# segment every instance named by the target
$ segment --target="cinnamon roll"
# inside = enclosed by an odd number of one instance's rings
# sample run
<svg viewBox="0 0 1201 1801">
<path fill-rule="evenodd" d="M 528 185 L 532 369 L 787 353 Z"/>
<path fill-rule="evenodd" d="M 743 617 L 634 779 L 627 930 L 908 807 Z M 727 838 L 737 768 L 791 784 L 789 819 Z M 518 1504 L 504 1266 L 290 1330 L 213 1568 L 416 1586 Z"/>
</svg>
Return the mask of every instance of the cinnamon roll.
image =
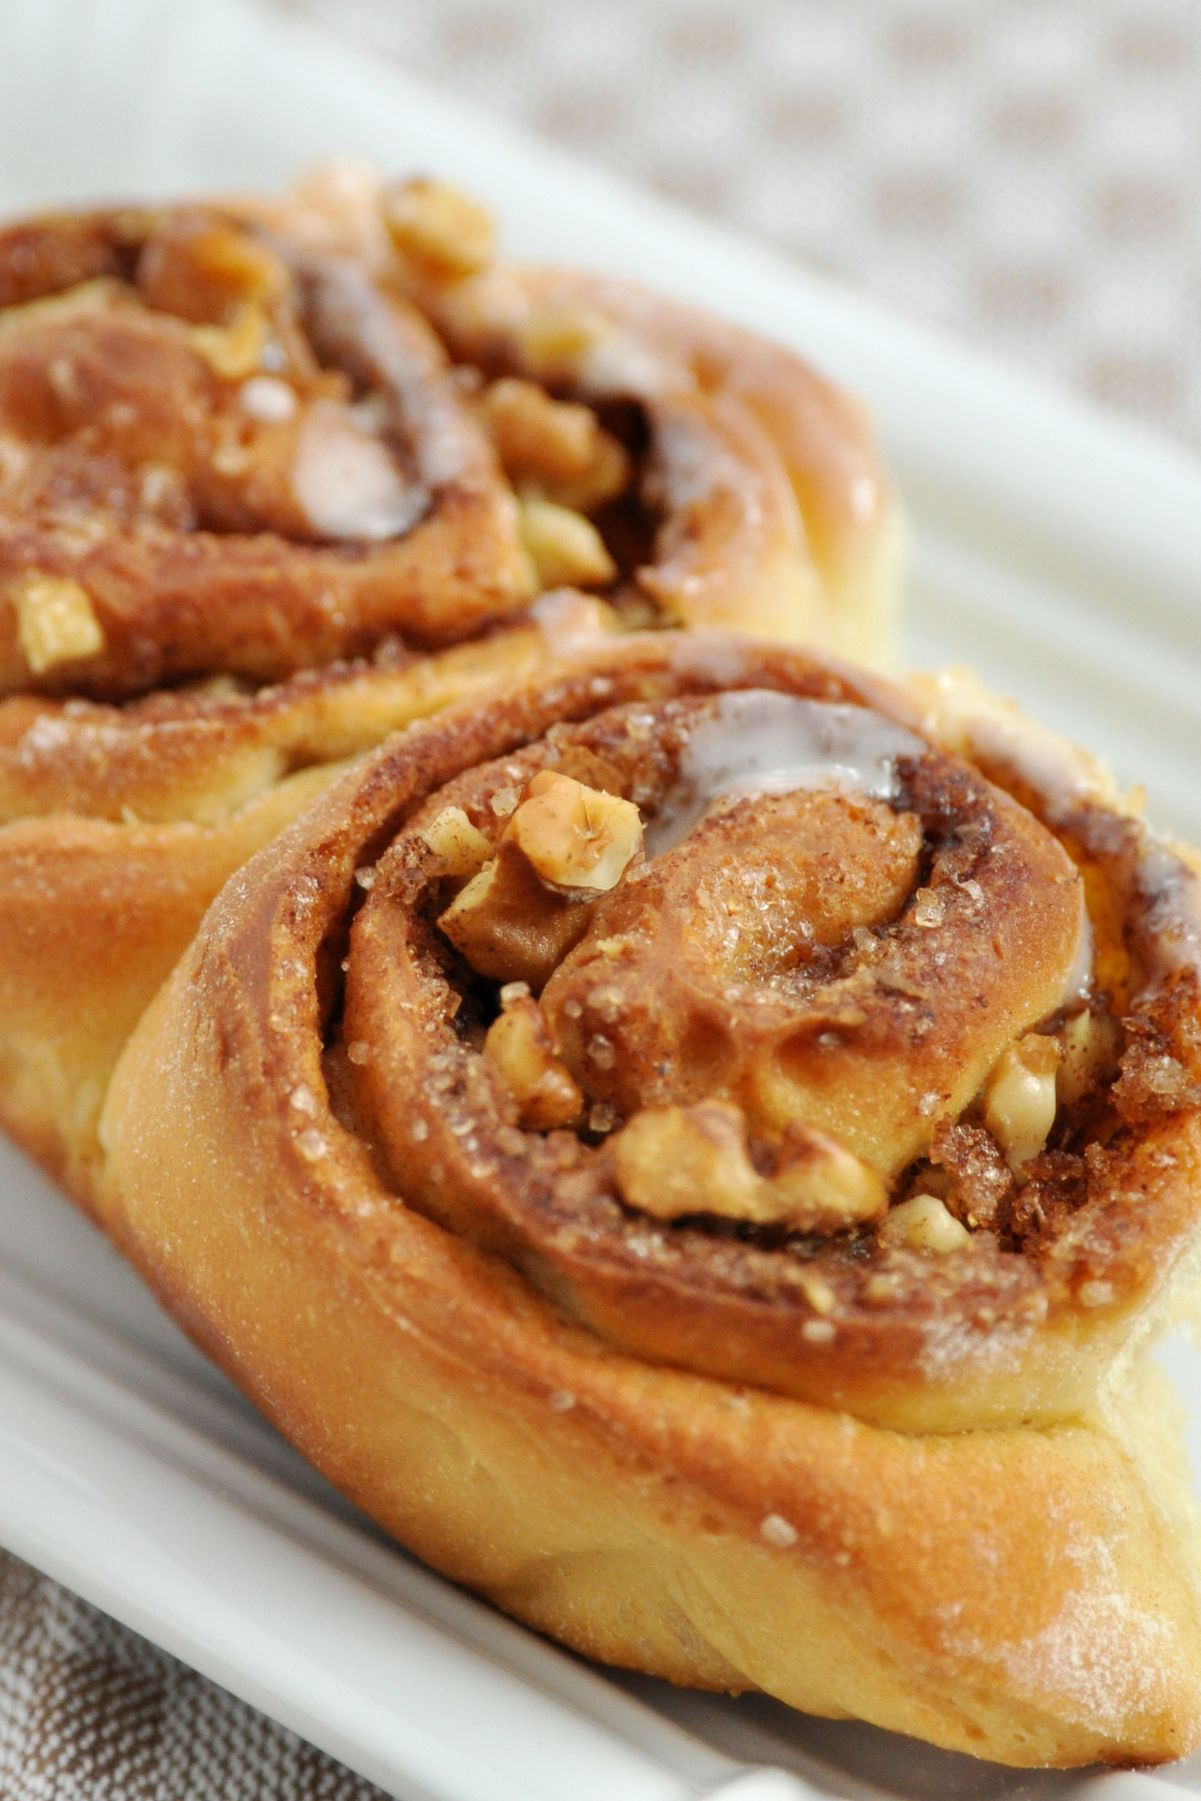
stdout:
<svg viewBox="0 0 1201 1801">
<path fill-rule="evenodd" d="M 342 761 L 445 702 L 524 674 L 554 652 L 634 626 L 679 626 L 707 616 L 716 571 L 729 553 L 743 623 L 766 633 L 872 635 L 891 595 L 895 518 L 859 416 L 794 358 L 696 321 L 692 335 L 728 345 L 718 384 L 681 364 L 662 403 L 594 382 L 563 382 L 448 332 L 437 306 L 483 282 L 526 279 L 491 260 L 491 221 L 474 203 L 435 183 L 388 184 L 331 172 L 280 201 L 228 200 L 45 216 L 0 231 L 0 1119 L 80 1196 L 89 1191 L 96 1113 L 119 1046 L 227 875 L 329 781 Z M 741 419 L 738 384 L 754 389 L 744 423 L 708 440 L 676 419 L 711 407 Z M 774 424 L 753 426 L 769 369 L 778 387 Z M 642 298 L 647 343 L 674 312 Z"/>
<path fill-rule="evenodd" d="M 898 687 L 821 656 L 700 633 L 639 638 L 546 671 L 482 706 L 454 709 L 370 754 L 229 884 L 123 1055 L 103 1115 L 103 1221 L 185 1325 L 335 1483 L 427 1561 L 588 1654 L 704 1687 L 762 1689 L 810 1712 L 853 1716 L 1012 1764 L 1154 1761 L 1181 1755 L 1201 1735 L 1201 1615 L 1186 1488 L 1143 1346 L 1196 1276 L 1201 1195 L 1201 877 L 1191 854 L 1151 833 L 1090 760 L 958 679 Z"/>
</svg>

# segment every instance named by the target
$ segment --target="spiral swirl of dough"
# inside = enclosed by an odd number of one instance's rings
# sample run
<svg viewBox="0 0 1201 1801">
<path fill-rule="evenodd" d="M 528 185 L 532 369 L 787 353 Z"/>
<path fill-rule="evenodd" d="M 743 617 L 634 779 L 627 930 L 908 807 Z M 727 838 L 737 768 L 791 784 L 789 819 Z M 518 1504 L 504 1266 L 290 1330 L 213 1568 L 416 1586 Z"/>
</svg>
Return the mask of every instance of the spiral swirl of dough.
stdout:
<svg viewBox="0 0 1201 1801">
<path fill-rule="evenodd" d="M 915 697 L 815 658 L 701 638 L 638 641 L 378 752 L 337 802 L 345 817 L 329 867 L 303 866 L 320 888 L 324 943 L 345 942 L 343 971 L 320 964 L 332 1022 L 301 1085 L 329 1095 L 403 1201 L 502 1259 L 601 1337 L 639 1354 L 911 1427 L 1061 1417 L 1093 1391 L 1148 1295 L 1166 1284 L 1193 1221 L 1197 1135 L 1196 875 L 1140 824 L 1098 797 L 1061 814 L 998 764 L 971 759 Z M 307 940 L 280 967 L 310 972 L 315 945 Z"/>
</svg>

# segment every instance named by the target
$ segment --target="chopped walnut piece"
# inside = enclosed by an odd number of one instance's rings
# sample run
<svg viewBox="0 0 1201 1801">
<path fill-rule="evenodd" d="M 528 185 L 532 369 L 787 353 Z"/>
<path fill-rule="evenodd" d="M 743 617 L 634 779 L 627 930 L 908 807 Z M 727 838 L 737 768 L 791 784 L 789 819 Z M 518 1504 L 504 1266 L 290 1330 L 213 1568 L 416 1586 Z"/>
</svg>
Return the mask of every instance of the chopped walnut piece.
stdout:
<svg viewBox="0 0 1201 1801">
<path fill-rule="evenodd" d="M 678 1219 L 684 1214 L 720 1214 L 742 1220 L 756 1217 L 763 1182 L 745 1148 L 745 1121 L 739 1110 L 715 1099 L 686 1108 L 646 1108 L 636 1114 L 613 1141 L 619 1189 L 629 1204 L 658 1219 Z"/>
<path fill-rule="evenodd" d="M 239 304 L 251 303 L 268 308 L 281 301 L 291 282 L 285 263 L 266 243 L 231 221 L 214 220 L 150 238 L 139 259 L 138 286 L 150 306 L 197 325 L 213 325 L 230 320 Z"/>
<path fill-rule="evenodd" d="M 573 1124 L 579 1117 L 584 1098 L 565 1065 L 555 1054 L 547 1021 L 538 1003 L 526 994 L 511 999 L 486 1033 L 484 1051 L 518 1104 L 519 1122 L 528 1129 L 544 1131 Z"/>
<path fill-rule="evenodd" d="M 1110 1014 L 1086 1009 L 1074 1015 L 1063 1027 L 1059 1035 L 1061 1054 L 1056 1080 L 1058 1100 L 1065 1105 L 1073 1105 L 1090 1093 L 1116 1069 L 1120 1038 L 1120 1027 Z"/>
<path fill-rule="evenodd" d="M 750 1162 L 745 1141 L 745 1122 L 739 1110 L 725 1103 L 699 1103 L 687 1109 L 675 1106 L 648 1108 L 634 1115 L 613 1142 L 617 1183 L 627 1202 L 656 1217 L 668 1219 L 704 1212 L 749 1219 L 758 1218 L 763 1180 Z"/>
<path fill-rule="evenodd" d="M 230 301 L 254 302 L 265 306 L 278 300 L 288 286 L 288 272 L 283 260 L 265 245 L 243 231 L 217 225 L 193 242 L 190 248 L 193 266 L 208 291 L 224 295 L 227 306 Z"/>
<path fill-rule="evenodd" d="M 260 366 L 268 335 L 268 319 L 260 306 L 249 303 L 238 306 L 229 325 L 221 326 L 204 324 L 191 327 L 189 335 L 192 346 L 218 376 L 231 381 L 240 381 L 252 375 Z"/>
<path fill-rule="evenodd" d="M 532 313 L 520 333 L 520 353 L 522 362 L 543 379 L 557 375 L 573 376 L 588 353 L 612 335 L 614 328 L 611 320 L 598 311 L 581 308 L 543 308 Z"/>
<path fill-rule="evenodd" d="M 798 1278 L 798 1284 L 808 1303 L 815 1313 L 823 1317 L 835 1311 L 837 1304 L 837 1297 L 835 1291 L 825 1279 L 815 1271 L 802 1271 Z"/>
<path fill-rule="evenodd" d="M 32 674 L 39 675 L 58 664 L 93 657 L 104 648 L 104 634 L 86 589 L 72 579 L 33 572 L 20 578 L 8 588 L 16 610 L 18 640 Z"/>
<path fill-rule="evenodd" d="M 983 1120 L 1016 1173 L 1043 1149 L 1055 1118 L 1057 1105 L 1056 1078 L 1061 1051 L 1058 1039 L 1032 1032 L 1010 1047 L 1000 1058 L 984 1090 Z"/>
<path fill-rule="evenodd" d="M 883 1183 L 871 1170 L 826 1135 L 796 1127 L 773 1175 L 762 1175 L 750 1159 L 742 1110 L 725 1102 L 701 1102 L 689 1107 L 652 1107 L 635 1114 L 613 1141 L 616 1177 L 620 1191 L 631 1205 L 664 1220 L 695 1213 L 708 1213 L 753 1224 L 778 1226 L 798 1232 L 832 1233 L 882 1213 L 887 1203 Z"/>
<path fill-rule="evenodd" d="M 615 886 L 641 845 L 643 827 L 635 804 L 551 771 L 540 771 L 533 777 L 507 819 L 495 853 L 459 893 L 438 920 L 440 928 L 480 974 L 505 982 L 520 980 L 539 990 L 562 958 L 585 933 L 591 917 L 591 901 Z"/>
<path fill-rule="evenodd" d="M 384 223 L 395 248 L 428 266 L 433 273 L 459 278 L 477 272 L 489 262 L 494 250 L 495 230 L 490 213 L 478 202 L 452 185 L 427 179 L 414 179 L 390 188 L 383 198 Z"/>
<path fill-rule="evenodd" d="M 555 400 L 535 383 L 507 376 L 489 385 L 479 404 L 506 470 L 531 497 L 549 500 L 577 512 L 589 512 L 622 492 L 631 478 L 630 460 L 619 441 L 601 427 L 593 410 L 583 405 Z"/>
<path fill-rule="evenodd" d="M 789 1203 L 794 1229 L 826 1233 L 880 1217 L 888 1206 L 887 1190 L 881 1177 L 872 1167 L 827 1134 L 794 1121 L 785 1132 L 774 1174 L 769 1178 L 772 1188 Z"/>
<path fill-rule="evenodd" d="M 420 834 L 427 845 L 445 862 L 447 875 L 464 876 L 475 874 L 492 855 L 492 846 L 489 840 L 470 820 L 462 808 L 452 806 L 442 810 Z"/>
<path fill-rule="evenodd" d="M 937 1196 L 919 1193 L 892 1207 L 879 1228 L 878 1238 L 885 1245 L 945 1255 L 970 1241 L 970 1233 Z"/>
<path fill-rule="evenodd" d="M 560 773 L 547 770 L 533 776 L 503 835 L 517 844 L 543 881 L 560 891 L 598 893 L 613 889 L 642 845 L 642 823 L 637 806 L 629 800 L 590 787 Z"/>
<path fill-rule="evenodd" d="M 539 586 L 544 590 L 562 586 L 602 586 L 616 579 L 616 566 L 597 528 L 583 515 L 552 502 L 531 497 L 521 501 L 519 523 L 522 542 L 534 566 Z"/>
</svg>

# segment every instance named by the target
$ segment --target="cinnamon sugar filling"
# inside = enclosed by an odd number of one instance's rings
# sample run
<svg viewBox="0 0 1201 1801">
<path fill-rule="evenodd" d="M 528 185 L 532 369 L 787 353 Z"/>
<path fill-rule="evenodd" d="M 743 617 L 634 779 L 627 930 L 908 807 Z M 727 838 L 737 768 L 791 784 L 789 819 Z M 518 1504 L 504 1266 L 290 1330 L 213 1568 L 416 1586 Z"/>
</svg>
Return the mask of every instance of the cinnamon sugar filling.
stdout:
<svg viewBox="0 0 1201 1801">
<path fill-rule="evenodd" d="M 1106 1309 L 1146 1278 L 1155 1247 L 1132 1243 L 1123 1208 L 1156 1205 L 1175 1177 L 1174 1134 L 1198 1112 L 1198 987 L 1189 953 L 1164 972 L 1164 942 L 1188 933 L 1163 918 L 1195 904 L 1197 880 L 1135 822 L 1087 808 L 1053 827 L 966 764 L 881 716 L 833 697 L 746 693 L 622 706 L 455 777 L 427 798 L 380 856 L 347 942 L 344 1000 L 327 1053 L 340 1103 L 406 1201 L 514 1261 L 558 1303 L 609 1337 L 721 1373 L 793 1388 L 800 1368 L 857 1343 L 866 1356 L 880 1327 L 918 1335 L 957 1316 L 968 1334 L 1030 1330 L 1057 1308 Z M 607 806 L 636 806 L 644 836 L 610 880 L 575 890 L 539 871 L 523 814 L 550 770 L 585 794 L 577 830 L 604 830 Z M 472 887 L 497 897 L 484 958 L 455 926 Z M 452 809 L 477 837 L 470 870 L 443 861 L 434 827 Z M 1085 883 L 1103 884 L 1124 921 L 1119 947 L 1084 911 Z M 624 1296 L 663 1294 L 665 1315 L 643 1343 Z M 1093 978 L 1124 958 L 1121 991 Z M 554 844 L 560 877 L 572 854 L 568 840 Z"/>
</svg>

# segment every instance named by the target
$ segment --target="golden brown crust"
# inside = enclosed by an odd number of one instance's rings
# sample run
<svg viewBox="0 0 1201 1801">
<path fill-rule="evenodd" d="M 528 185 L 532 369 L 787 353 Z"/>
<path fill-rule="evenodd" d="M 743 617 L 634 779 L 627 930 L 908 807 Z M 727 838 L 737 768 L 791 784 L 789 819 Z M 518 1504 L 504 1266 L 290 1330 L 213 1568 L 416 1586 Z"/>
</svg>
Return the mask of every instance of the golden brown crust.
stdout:
<svg viewBox="0 0 1201 1801">
<path fill-rule="evenodd" d="M 892 1359 L 902 1389 L 1007 1424 L 913 1436 L 789 1393 L 777 1367 L 764 1387 L 718 1378 L 669 1308 L 663 1350 L 630 1355 L 608 1321 L 578 1317 L 579 1264 L 561 1263 L 556 1282 L 497 1210 L 493 1171 L 445 1192 L 435 1219 L 417 1171 L 390 1162 L 360 1079 L 387 1051 L 343 1005 L 343 985 L 386 976 L 386 944 L 356 972 L 367 920 L 388 910 L 388 843 L 428 829 L 431 847 L 471 843 L 443 817 L 491 761 L 513 766 L 515 816 L 526 746 L 550 740 L 570 763 L 580 728 L 598 728 L 589 755 L 613 748 L 604 724 L 630 705 L 643 722 L 716 689 L 769 689 L 827 706 L 875 707 L 913 733 L 922 716 L 911 697 L 813 657 L 702 640 L 636 643 L 513 692 L 487 709 L 459 710 L 373 755 L 231 884 L 125 1054 L 105 1109 L 103 1221 L 181 1318 L 304 1450 L 358 1501 L 428 1560 L 575 1646 L 611 1660 L 710 1686 L 757 1686 L 809 1710 L 859 1717 L 1011 1763 L 1155 1760 L 1180 1754 L 1201 1731 L 1201 1619 L 1170 1480 L 1129 1437 L 1142 1400 L 1121 1401 L 1103 1379 L 1153 1282 L 1147 1248 L 1182 1252 L 1197 1189 L 1182 1171 L 1194 1124 L 1173 1111 L 1138 1138 L 1161 1183 L 1134 1207 L 1116 1192 L 1084 1231 L 1091 1257 L 1112 1228 L 1112 1270 L 1134 1269 L 1121 1305 L 1091 1307 L 1058 1294 L 1031 1329 L 1065 1383 L 1059 1408 L 1033 1362 L 1011 1368 L 1001 1400 L 963 1332 L 942 1336 L 943 1370 L 910 1357 L 934 1305 L 903 1285 L 881 1312 L 872 1355 Z M 391 1095 L 399 1123 L 437 1164 L 433 1111 L 455 1124 L 468 1087 L 431 1053 L 423 1074 L 434 1104 L 410 1078 Z M 861 1350 L 840 1363 L 841 1301 L 811 1288 L 807 1315 L 836 1329 L 796 1342 L 875 1410 Z M 977 1252 L 944 1256 L 908 1251 L 887 1267 L 919 1272 L 951 1319 Z M 667 1292 L 652 1263 L 643 1282 L 643 1319 L 658 1318 Z M 1047 1421 L 1034 1430 L 1014 1401 L 1023 1386 Z M 1038 1256 L 1017 1249 L 1007 1260 L 1046 1283 Z M 463 989 L 464 1043 L 472 1044 L 471 995 Z M 728 1290 L 733 1325 L 747 1296 Z M 489 1161 L 482 1133 L 466 1155 Z"/>
</svg>

